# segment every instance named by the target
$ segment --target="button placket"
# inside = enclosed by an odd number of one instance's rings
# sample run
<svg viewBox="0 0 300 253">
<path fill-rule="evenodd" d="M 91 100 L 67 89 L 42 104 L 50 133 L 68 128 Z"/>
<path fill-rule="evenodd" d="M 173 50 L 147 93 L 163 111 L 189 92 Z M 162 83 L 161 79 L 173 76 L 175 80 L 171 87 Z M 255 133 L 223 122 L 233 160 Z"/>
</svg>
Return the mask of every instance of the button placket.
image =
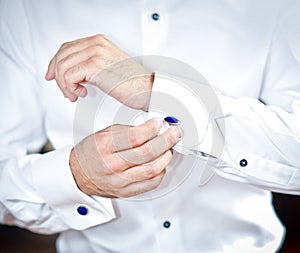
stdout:
<svg viewBox="0 0 300 253">
<path fill-rule="evenodd" d="M 171 224 L 171 222 L 167 220 L 167 222 L 166 220 L 163 224 L 163 227 L 167 229 L 170 228 Z"/>
<path fill-rule="evenodd" d="M 241 159 L 239 164 L 240 164 L 241 167 L 246 167 L 248 165 L 248 161 L 245 159 Z"/>
<path fill-rule="evenodd" d="M 143 49 L 143 54 L 158 54 L 159 50 L 161 50 L 162 45 L 166 37 L 168 29 L 167 14 L 155 9 L 151 8 L 150 8 L 143 13 L 142 20 L 142 27 Z"/>
<path fill-rule="evenodd" d="M 151 16 L 154 21 L 158 21 L 160 19 L 160 15 L 156 12 L 154 12 Z"/>
</svg>

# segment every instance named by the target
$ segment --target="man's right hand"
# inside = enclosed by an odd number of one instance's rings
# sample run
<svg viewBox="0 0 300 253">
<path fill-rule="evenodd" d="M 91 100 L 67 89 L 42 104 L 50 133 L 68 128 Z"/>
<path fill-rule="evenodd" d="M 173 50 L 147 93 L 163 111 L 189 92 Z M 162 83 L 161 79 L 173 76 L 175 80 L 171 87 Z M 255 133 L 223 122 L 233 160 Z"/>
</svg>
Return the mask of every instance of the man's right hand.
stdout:
<svg viewBox="0 0 300 253">
<path fill-rule="evenodd" d="M 132 127 L 123 125 L 114 125 L 107 128 L 87 137 L 80 142 L 72 149 L 70 157 L 70 167 L 76 182 L 80 190 L 89 195 L 94 195 L 112 198 L 121 198 L 134 196 L 154 189 L 158 187 L 166 172 L 165 168 L 172 159 L 172 147 L 181 139 L 181 131 L 178 126 L 170 127 L 165 133 L 158 135 L 159 131 L 162 126 L 162 120 L 158 119 L 151 119 L 141 125 Z"/>
</svg>

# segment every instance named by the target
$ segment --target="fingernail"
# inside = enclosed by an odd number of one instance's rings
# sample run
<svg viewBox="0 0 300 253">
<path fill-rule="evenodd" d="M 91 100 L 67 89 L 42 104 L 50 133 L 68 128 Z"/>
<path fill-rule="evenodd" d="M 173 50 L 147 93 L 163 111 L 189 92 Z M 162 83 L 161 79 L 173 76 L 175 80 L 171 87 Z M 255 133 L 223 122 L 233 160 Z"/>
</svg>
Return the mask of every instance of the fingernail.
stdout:
<svg viewBox="0 0 300 253">
<path fill-rule="evenodd" d="M 163 120 L 159 118 L 157 118 L 156 117 L 155 122 L 157 125 L 159 129 L 163 126 Z"/>
<path fill-rule="evenodd" d="M 178 126 L 175 126 L 171 128 L 174 128 L 174 132 L 178 138 L 181 138 L 182 136 L 182 131 L 180 127 Z"/>
</svg>

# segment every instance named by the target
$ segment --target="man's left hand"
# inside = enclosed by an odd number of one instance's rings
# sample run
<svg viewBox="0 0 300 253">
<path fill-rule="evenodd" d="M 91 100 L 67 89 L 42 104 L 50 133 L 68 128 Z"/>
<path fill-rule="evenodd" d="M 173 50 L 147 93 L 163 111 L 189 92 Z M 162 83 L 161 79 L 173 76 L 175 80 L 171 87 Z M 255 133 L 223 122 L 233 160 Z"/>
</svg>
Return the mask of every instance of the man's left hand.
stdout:
<svg viewBox="0 0 300 253">
<path fill-rule="evenodd" d="M 147 110 L 154 77 L 152 73 L 136 61 L 132 59 L 103 35 L 96 35 L 94 36 L 80 39 L 70 42 L 64 43 L 52 59 L 49 64 L 47 72 L 45 77 L 47 81 L 55 79 L 64 96 L 68 98 L 73 102 L 79 98 L 86 96 L 87 90 L 83 83 L 89 83 L 98 87 L 102 90 L 122 103 L 134 109 L 138 109 Z"/>
</svg>

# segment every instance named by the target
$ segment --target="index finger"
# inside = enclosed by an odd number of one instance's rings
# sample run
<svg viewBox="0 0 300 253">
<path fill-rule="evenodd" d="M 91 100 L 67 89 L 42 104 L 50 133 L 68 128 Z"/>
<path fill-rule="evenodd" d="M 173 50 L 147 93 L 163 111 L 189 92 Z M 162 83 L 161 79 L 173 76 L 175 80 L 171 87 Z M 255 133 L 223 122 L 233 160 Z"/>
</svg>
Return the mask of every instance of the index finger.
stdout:
<svg viewBox="0 0 300 253">
<path fill-rule="evenodd" d="M 182 133 L 179 126 L 172 126 L 163 133 L 148 141 L 142 145 L 134 148 L 119 152 L 120 164 L 123 162 L 125 167 L 130 167 L 136 165 L 148 163 L 154 160 L 161 155 L 172 148 L 177 142 L 181 139 Z"/>
<path fill-rule="evenodd" d="M 112 126 L 109 131 L 112 131 L 112 140 L 113 150 L 114 152 L 118 152 L 133 148 L 138 147 L 142 145 L 148 141 L 154 138 L 158 134 L 160 130 L 163 125 L 163 123 L 162 119 L 157 118 L 153 118 L 140 125 L 127 128 L 127 130 L 121 129 L 121 132 L 118 127 L 119 126 Z"/>
</svg>

